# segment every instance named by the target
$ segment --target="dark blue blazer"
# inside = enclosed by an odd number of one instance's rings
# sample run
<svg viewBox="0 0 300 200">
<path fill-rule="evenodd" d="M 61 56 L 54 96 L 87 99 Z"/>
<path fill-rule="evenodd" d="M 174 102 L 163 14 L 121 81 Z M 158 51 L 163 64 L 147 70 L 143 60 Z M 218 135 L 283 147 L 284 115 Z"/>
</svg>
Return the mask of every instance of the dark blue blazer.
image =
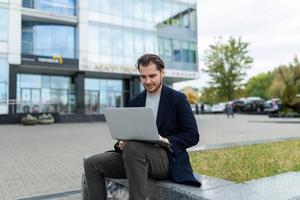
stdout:
<svg viewBox="0 0 300 200">
<path fill-rule="evenodd" d="M 199 141 L 199 135 L 196 121 L 194 115 L 188 102 L 185 95 L 179 92 L 168 87 L 163 85 L 160 99 L 156 123 L 158 130 L 159 134 L 163 137 L 168 138 L 171 144 L 172 144 L 167 151 L 169 162 L 171 177 L 175 182 L 192 185 L 200 187 L 201 184 L 194 176 L 186 149 L 197 144 Z M 146 99 L 146 92 L 144 91 L 129 102 L 129 107 L 144 107 Z"/>
</svg>

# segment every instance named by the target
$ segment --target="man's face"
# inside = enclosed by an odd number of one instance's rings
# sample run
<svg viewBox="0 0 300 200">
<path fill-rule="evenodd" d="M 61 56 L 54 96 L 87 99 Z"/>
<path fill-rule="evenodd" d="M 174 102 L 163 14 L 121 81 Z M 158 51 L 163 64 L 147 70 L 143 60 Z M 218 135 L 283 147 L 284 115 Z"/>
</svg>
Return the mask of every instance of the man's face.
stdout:
<svg viewBox="0 0 300 200">
<path fill-rule="evenodd" d="M 139 68 L 140 78 L 143 85 L 146 91 L 150 93 L 154 93 L 157 92 L 160 87 L 161 86 L 164 75 L 164 69 L 163 69 L 160 71 L 157 69 L 155 64 L 150 63 L 148 66 L 140 66 Z"/>
</svg>

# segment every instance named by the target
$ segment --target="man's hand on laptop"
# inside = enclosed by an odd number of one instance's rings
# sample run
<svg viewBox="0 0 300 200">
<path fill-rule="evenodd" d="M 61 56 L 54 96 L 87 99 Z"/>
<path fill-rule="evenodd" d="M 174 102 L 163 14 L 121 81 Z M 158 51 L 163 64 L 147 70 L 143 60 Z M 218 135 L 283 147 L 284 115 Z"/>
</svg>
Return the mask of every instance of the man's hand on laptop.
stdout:
<svg viewBox="0 0 300 200">
<path fill-rule="evenodd" d="M 119 143 L 118 147 L 123 151 L 123 150 L 127 143 L 127 141 L 124 141 L 120 140 Z"/>
<path fill-rule="evenodd" d="M 159 135 L 159 140 L 160 140 L 166 143 L 170 144 L 169 140 L 168 139 L 163 137 Z"/>
</svg>

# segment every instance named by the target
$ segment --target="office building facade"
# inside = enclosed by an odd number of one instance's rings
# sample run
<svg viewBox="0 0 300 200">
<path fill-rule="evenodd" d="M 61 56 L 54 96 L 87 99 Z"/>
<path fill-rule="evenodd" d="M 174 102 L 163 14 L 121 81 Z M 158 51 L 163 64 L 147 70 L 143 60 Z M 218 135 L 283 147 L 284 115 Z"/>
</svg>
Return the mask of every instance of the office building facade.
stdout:
<svg viewBox="0 0 300 200">
<path fill-rule="evenodd" d="M 86 121 L 103 119 L 103 109 L 107 107 L 119 107 L 126 106 L 129 100 L 142 90 L 135 64 L 137 58 L 146 53 L 152 53 L 160 55 L 165 62 L 167 70 L 165 83 L 171 85 L 175 82 L 194 79 L 198 77 L 197 52 L 197 31 L 196 0 L 19 0 L 11 1 L 0 0 L 0 34 L 0 121 L 3 123 L 18 122 L 21 116 L 31 113 L 38 115 L 44 113 L 52 113 L 58 121 Z"/>
</svg>

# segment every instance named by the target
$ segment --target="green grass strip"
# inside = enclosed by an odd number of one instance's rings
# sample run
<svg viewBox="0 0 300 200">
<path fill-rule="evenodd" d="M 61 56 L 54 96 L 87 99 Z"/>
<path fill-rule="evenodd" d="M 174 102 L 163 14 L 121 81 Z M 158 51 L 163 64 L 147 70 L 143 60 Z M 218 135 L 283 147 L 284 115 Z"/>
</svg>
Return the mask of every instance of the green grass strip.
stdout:
<svg viewBox="0 0 300 200">
<path fill-rule="evenodd" d="M 222 149 L 197 152 L 189 152 L 190 158 L 194 172 L 205 175 L 212 176 L 232 181 L 238 183 L 270 176 L 291 171 L 300 171 L 300 140 L 292 140 L 294 141 L 275 142 L 273 143 L 244 146 L 235 147 Z"/>
</svg>

